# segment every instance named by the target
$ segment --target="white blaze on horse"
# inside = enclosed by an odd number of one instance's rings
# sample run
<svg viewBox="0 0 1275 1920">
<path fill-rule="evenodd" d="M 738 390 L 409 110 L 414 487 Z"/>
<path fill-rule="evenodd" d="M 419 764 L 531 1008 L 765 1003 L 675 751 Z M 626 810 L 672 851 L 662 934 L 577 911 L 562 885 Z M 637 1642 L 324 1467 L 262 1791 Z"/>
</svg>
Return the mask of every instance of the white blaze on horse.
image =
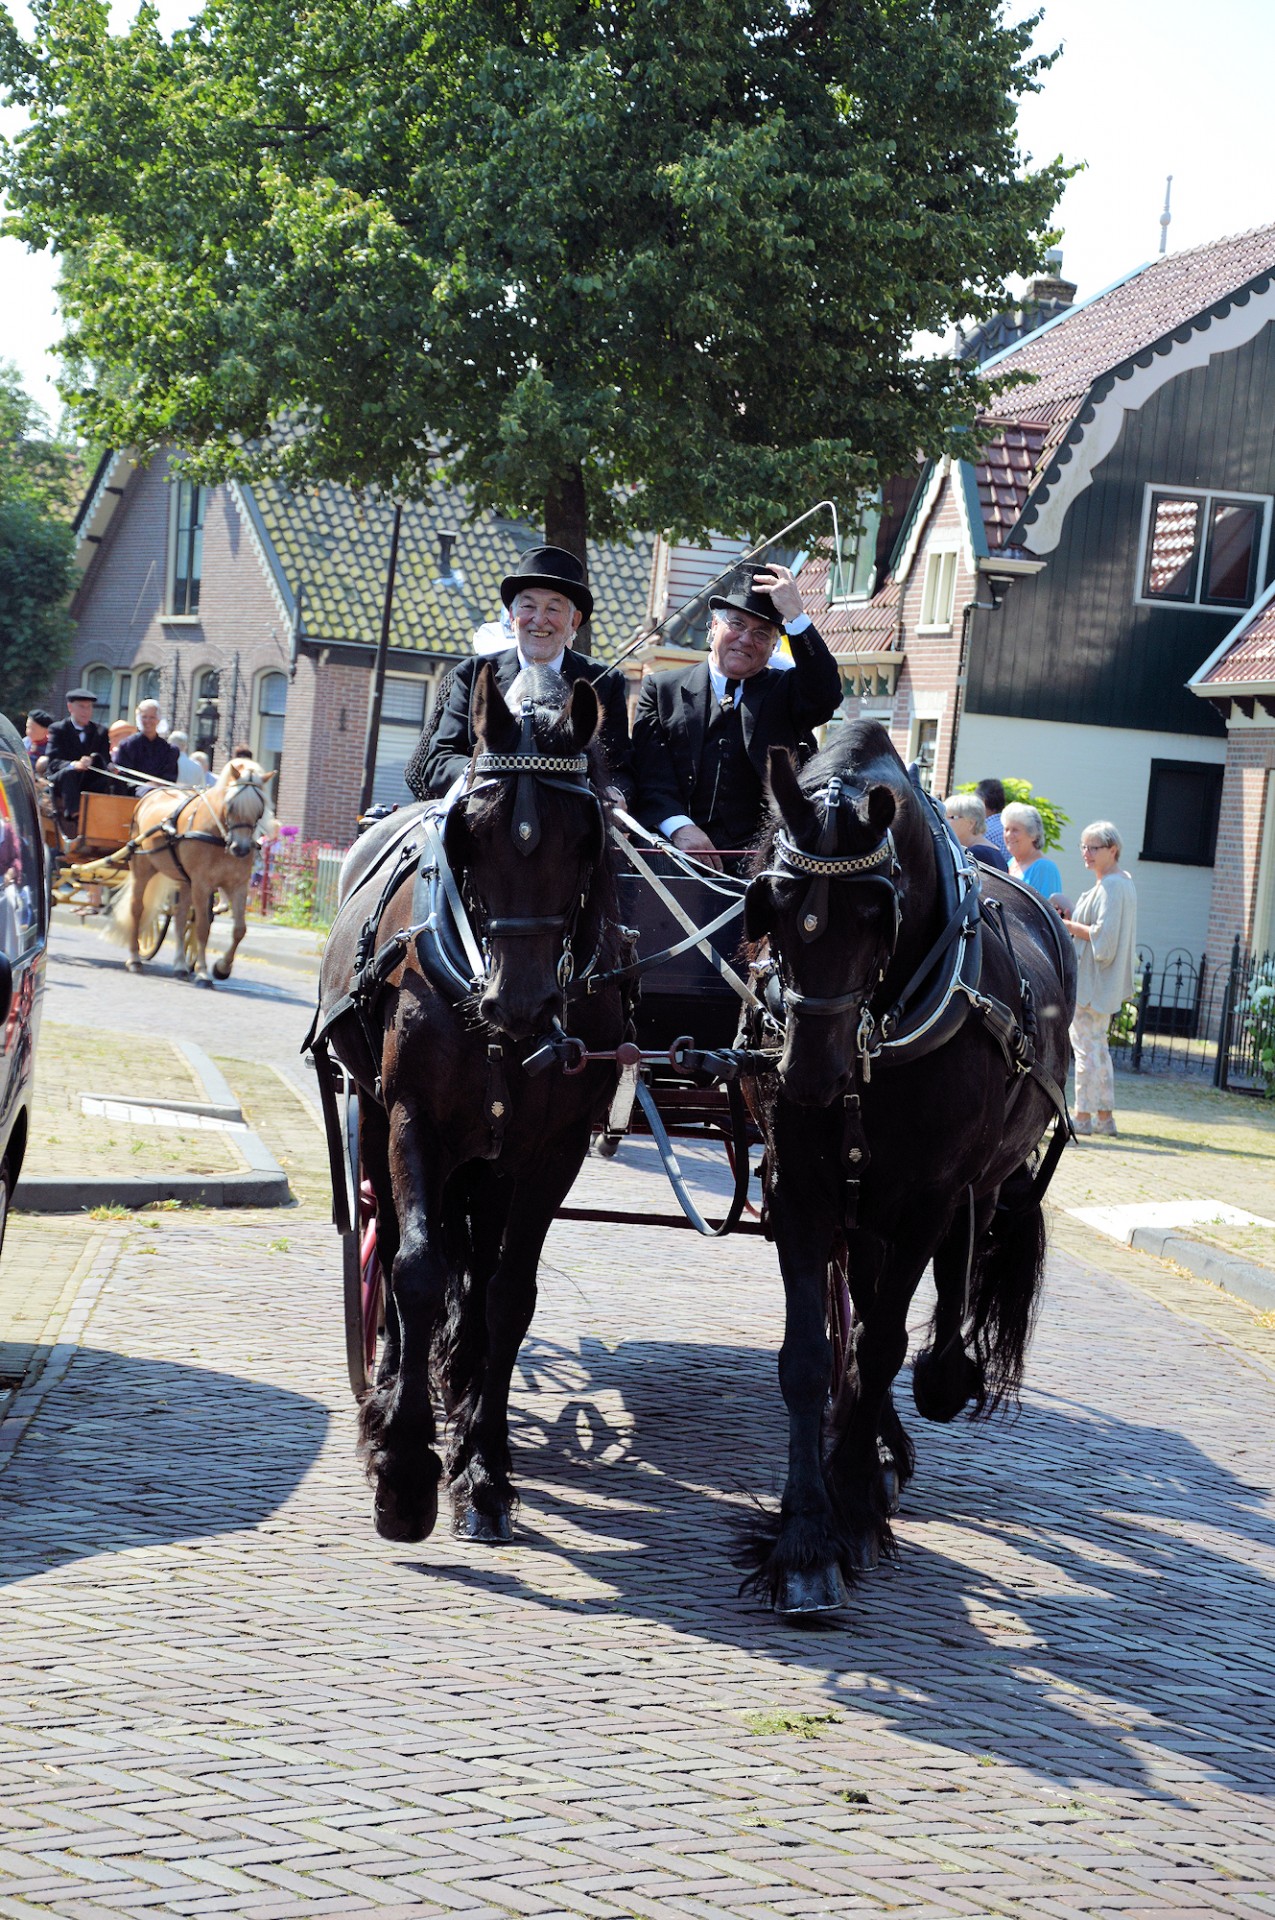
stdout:
<svg viewBox="0 0 1275 1920">
<path fill-rule="evenodd" d="M 219 888 L 230 903 L 233 918 L 230 948 L 212 969 L 217 979 L 226 980 L 245 932 L 246 907 L 255 849 L 271 819 L 266 787 L 274 777 L 248 757 L 230 759 L 212 787 L 187 795 L 165 786 L 141 795 L 132 822 L 131 888 L 121 890 L 114 916 L 116 934 L 128 937 L 128 971 L 141 971 L 139 941 L 144 919 L 173 907 L 178 951 L 173 973 L 182 978 L 192 975 L 184 933 L 193 908 L 193 973 L 196 985 L 212 987 L 205 958 L 215 895 Z"/>
</svg>

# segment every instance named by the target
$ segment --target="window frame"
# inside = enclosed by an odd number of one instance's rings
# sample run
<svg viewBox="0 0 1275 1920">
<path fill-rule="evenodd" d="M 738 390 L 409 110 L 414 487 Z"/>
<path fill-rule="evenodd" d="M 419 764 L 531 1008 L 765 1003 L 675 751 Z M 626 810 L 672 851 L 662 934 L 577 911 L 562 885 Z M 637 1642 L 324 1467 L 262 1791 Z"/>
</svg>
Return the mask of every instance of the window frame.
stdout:
<svg viewBox="0 0 1275 1920">
<path fill-rule="evenodd" d="M 1133 604 L 1143 607 L 1228 616 L 1233 619 L 1250 610 L 1262 592 L 1266 577 L 1274 496 L 1227 488 L 1215 488 L 1147 481 L 1144 490 L 1135 572 Z M 1157 496 L 1196 500 L 1202 504 L 1202 533 L 1195 556 L 1192 597 L 1186 598 L 1151 595 L 1145 592 L 1154 501 Z M 1212 515 L 1215 504 L 1231 504 L 1258 507 L 1261 515 L 1255 563 L 1253 567 L 1251 596 L 1247 602 L 1208 600 L 1201 595 L 1212 535 Z"/>
<path fill-rule="evenodd" d="M 262 737 L 265 722 L 270 719 L 286 719 L 288 688 L 288 674 L 278 667 L 267 667 L 255 674 L 252 691 L 252 728 L 251 737 L 255 761 L 270 771 L 263 756 Z M 261 704 L 266 685 L 272 678 L 283 681 L 283 707 L 279 713 L 266 713 Z M 281 779 L 283 749 L 282 741 L 277 751 L 270 749 L 277 779 Z"/>
<path fill-rule="evenodd" d="M 105 674 L 107 678 L 107 693 L 104 703 L 94 693 L 94 711 L 93 718 L 96 723 L 108 727 L 111 723 L 115 698 L 116 682 L 116 672 L 104 662 L 90 662 L 82 671 L 80 676 L 81 684 L 92 687 L 94 674 Z M 103 709 L 103 716 L 99 718 L 99 709 Z"/>
<path fill-rule="evenodd" d="M 830 560 L 826 593 L 829 606 L 860 604 L 871 598 L 877 586 L 876 549 L 884 508 L 880 490 L 860 503 L 853 526 L 841 552 Z"/>
<path fill-rule="evenodd" d="M 929 543 L 925 549 L 925 563 L 922 575 L 921 598 L 916 629 L 917 634 L 942 634 L 952 632 L 955 615 L 957 572 L 961 548 L 959 540 L 954 538 Z M 927 601 L 930 597 L 930 582 L 932 569 L 937 574 L 942 564 L 951 561 L 950 587 L 945 617 L 937 620 L 932 617 L 935 610 L 932 600 L 929 607 L 931 618 L 926 619 Z"/>
<path fill-rule="evenodd" d="M 203 547 L 207 510 L 211 489 L 175 477 L 170 490 L 165 577 L 164 610 L 160 617 L 163 624 L 200 625 L 204 616 L 198 605 L 194 611 L 176 609 L 177 551 L 180 530 L 180 507 L 183 488 L 190 487 L 201 499 L 201 516 L 199 524 L 199 568 L 196 584 L 202 588 Z"/>
<path fill-rule="evenodd" d="M 1166 864 L 1208 868 L 1215 867 L 1225 766 L 1223 762 L 1172 760 L 1155 757 L 1149 763 L 1147 793 L 1139 860 L 1155 864 Z M 1152 819 L 1157 777 L 1165 773 L 1186 773 L 1208 777 L 1214 788 L 1211 827 L 1206 820 L 1207 853 L 1184 856 L 1180 853 L 1168 853 L 1150 850 Z"/>
</svg>

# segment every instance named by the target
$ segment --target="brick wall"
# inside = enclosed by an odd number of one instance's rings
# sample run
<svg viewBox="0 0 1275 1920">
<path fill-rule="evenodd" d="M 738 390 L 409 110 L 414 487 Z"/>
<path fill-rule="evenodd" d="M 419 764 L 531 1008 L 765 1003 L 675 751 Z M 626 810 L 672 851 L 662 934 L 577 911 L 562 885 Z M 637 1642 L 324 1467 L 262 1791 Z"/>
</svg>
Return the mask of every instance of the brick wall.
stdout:
<svg viewBox="0 0 1275 1920">
<path fill-rule="evenodd" d="M 1267 774 L 1275 768 L 1275 727 L 1245 727 L 1233 725 L 1228 729 L 1227 751 L 1206 949 L 1215 966 L 1228 961 L 1236 934 L 1246 947 L 1256 938 L 1259 946 L 1266 945 L 1265 929 L 1254 931 L 1253 920 L 1262 850 Z"/>
<path fill-rule="evenodd" d="M 285 736 L 285 757 L 295 734 L 297 758 L 304 758 L 306 770 L 297 821 L 303 837 L 343 847 L 351 843 L 355 835 L 371 679 L 370 664 L 341 664 L 302 656 L 290 701 Z"/>
</svg>

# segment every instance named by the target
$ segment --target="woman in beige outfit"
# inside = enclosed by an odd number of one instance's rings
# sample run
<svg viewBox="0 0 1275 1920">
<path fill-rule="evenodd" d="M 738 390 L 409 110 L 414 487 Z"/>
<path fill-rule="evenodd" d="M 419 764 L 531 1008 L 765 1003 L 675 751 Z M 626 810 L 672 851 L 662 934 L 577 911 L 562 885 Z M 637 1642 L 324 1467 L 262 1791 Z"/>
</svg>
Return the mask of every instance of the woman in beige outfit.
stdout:
<svg viewBox="0 0 1275 1920">
<path fill-rule="evenodd" d="M 1113 1070 L 1107 1036 L 1111 1018 L 1132 994 L 1136 939 L 1136 890 L 1130 877 L 1120 869 L 1121 840 L 1116 827 L 1106 820 L 1085 827 L 1080 843 L 1084 861 L 1096 884 L 1078 900 L 1072 916 L 1063 920 L 1076 945 L 1078 977 L 1076 1014 L 1070 1031 L 1075 1057 L 1076 1099 L 1075 1126 L 1078 1134 L 1115 1134 Z"/>
</svg>

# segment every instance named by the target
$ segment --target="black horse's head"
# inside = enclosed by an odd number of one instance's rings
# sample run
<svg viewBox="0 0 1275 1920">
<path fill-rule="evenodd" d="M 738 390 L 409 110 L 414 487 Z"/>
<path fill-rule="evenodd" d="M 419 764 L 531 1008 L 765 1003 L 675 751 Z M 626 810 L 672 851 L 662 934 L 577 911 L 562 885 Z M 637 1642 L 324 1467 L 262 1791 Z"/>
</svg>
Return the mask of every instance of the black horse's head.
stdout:
<svg viewBox="0 0 1275 1920">
<path fill-rule="evenodd" d="M 568 684 L 548 669 L 532 668 L 521 674 L 505 700 L 490 664 L 485 661 L 475 679 L 471 715 L 476 745 L 468 791 L 451 807 L 445 832 L 448 856 L 460 877 L 474 927 L 489 956 L 488 974 L 477 1003 L 483 1022 L 516 1041 L 547 1032 L 564 1011 L 564 990 L 575 966 L 587 959 L 574 946 L 596 923 L 589 899 L 605 857 L 605 835 L 599 793 L 601 770 L 593 765 L 589 753 L 600 723 L 600 704 L 588 680 Z"/>
<path fill-rule="evenodd" d="M 775 817 L 748 889 L 744 927 L 751 942 L 767 939 L 782 982 L 787 1024 L 779 1071 L 783 1093 L 798 1106 L 826 1108 L 846 1091 L 852 1077 L 860 1019 L 907 940 L 905 928 L 914 839 L 920 859 L 928 858 L 904 768 L 884 731 L 873 723 L 857 723 L 798 775 L 786 750 L 771 749 L 769 767 Z"/>
</svg>

